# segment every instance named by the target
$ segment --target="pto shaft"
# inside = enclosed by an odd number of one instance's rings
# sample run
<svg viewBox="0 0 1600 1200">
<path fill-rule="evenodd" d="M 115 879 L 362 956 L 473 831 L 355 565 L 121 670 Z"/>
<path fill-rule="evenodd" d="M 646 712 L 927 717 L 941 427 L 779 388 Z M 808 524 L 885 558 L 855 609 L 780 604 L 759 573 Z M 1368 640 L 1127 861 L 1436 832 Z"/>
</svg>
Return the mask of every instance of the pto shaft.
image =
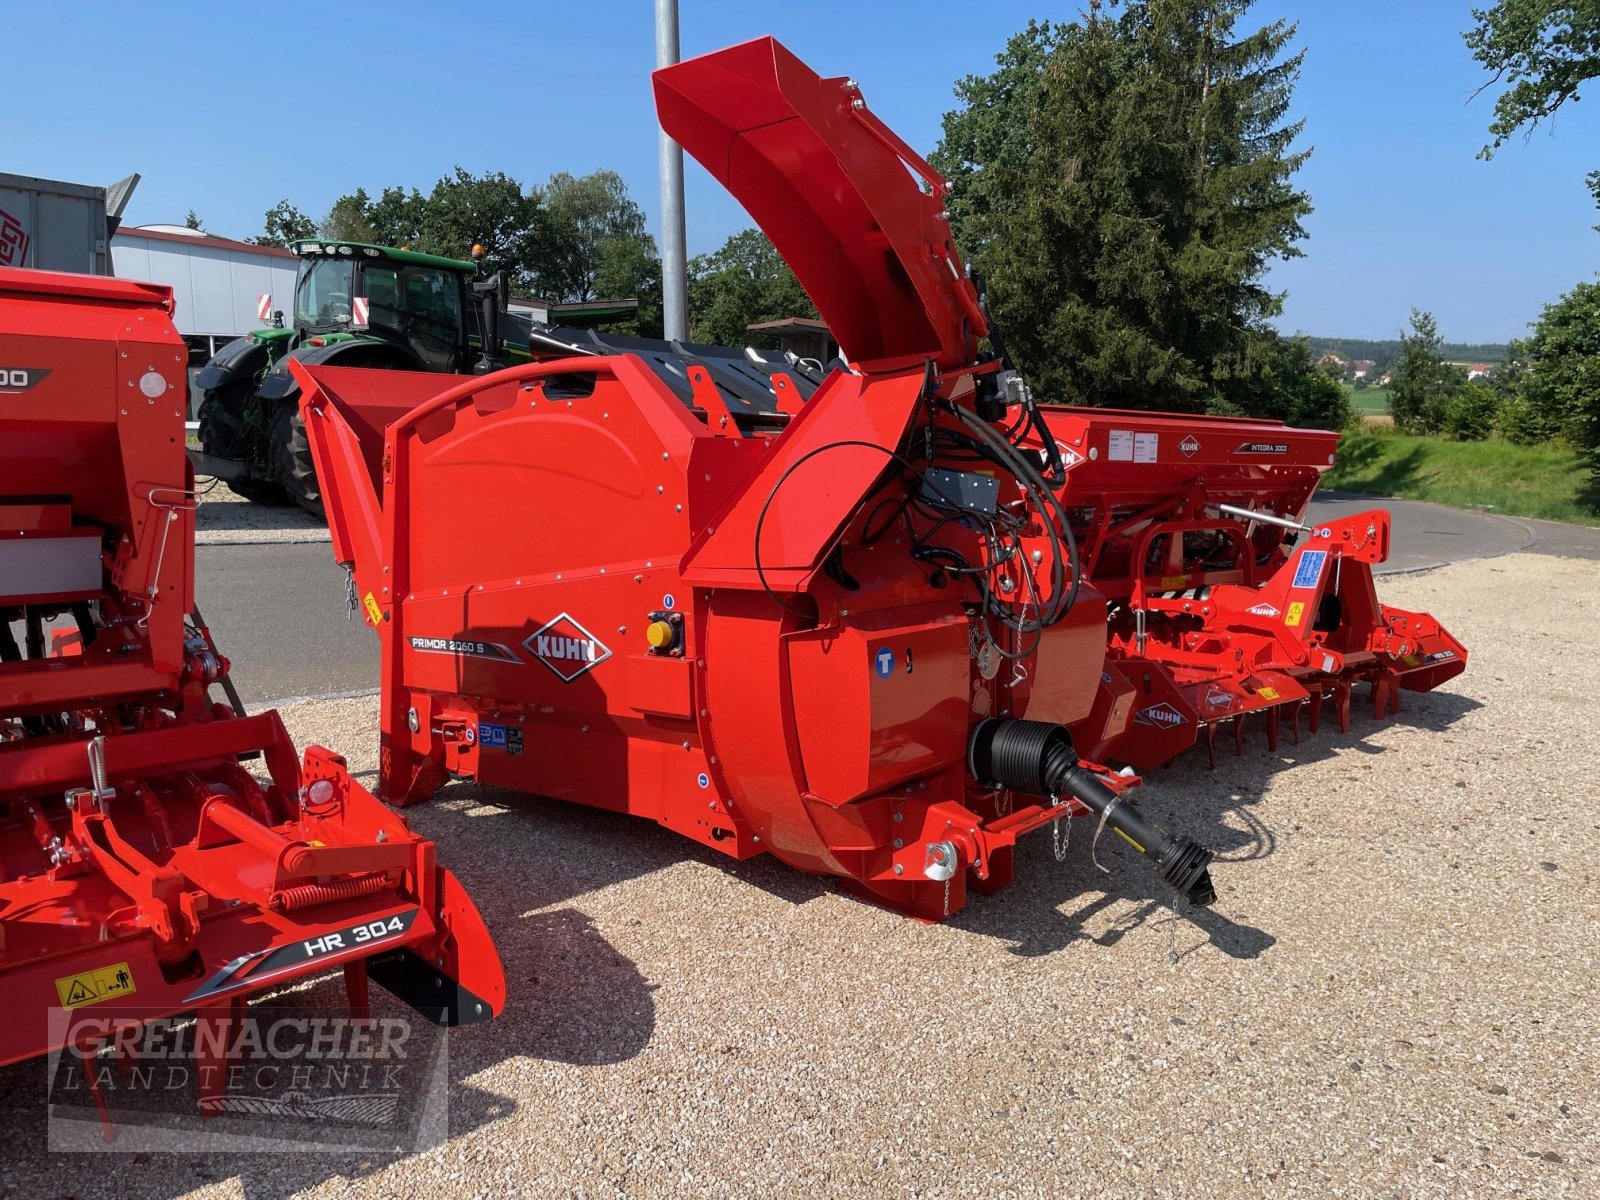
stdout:
<svg viewBox="0 0 1600 1200">
<path fill-rule="evenodd" d="M 1170 835 L 1107 787 L 1092 771 L 1080 766 L 1067 729 L 1051 723 L 1016 719 L 991 719 L 980 724 L 973 732 L 969 748 L 969 763 L 974 777 L 983 782 L 1042 797 L 1073 796 L 1153 864 L 1161 878 L 1198 907 L 1213 904 L 1217 896 L 1207 868 L 1213 854 L 1186 837 Z"/>
</svg>

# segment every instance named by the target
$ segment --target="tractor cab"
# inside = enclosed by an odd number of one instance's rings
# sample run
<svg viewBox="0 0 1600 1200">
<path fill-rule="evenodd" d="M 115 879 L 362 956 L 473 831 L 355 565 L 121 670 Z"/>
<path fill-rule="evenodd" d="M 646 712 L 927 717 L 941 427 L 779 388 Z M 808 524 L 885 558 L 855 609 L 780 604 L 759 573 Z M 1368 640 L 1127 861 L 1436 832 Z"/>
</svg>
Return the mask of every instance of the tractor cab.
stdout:
<svg viewBox="0 0 1600 1200">
<path fill-rule="evenodd" d="M 293 309 L 294 341 L 319 345 L 355 338 L 379 338 L 407 347 L 430 372 L 463 372 L 471 370 L 469 286 L 477 271 L 475 263 L 406 250 L 339 241 L 305 240 L 290 247 L 300 259 Z"/>
</svg>

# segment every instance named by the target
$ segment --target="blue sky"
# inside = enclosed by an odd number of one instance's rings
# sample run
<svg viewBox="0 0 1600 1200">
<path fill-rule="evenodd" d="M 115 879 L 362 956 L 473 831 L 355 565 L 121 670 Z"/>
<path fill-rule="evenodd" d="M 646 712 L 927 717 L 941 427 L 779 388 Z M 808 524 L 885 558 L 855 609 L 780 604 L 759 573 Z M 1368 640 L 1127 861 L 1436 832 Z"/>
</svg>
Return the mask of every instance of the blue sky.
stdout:
<svg viewBox="0 0 1600 1200">
<path fill-rule="evenodd" d="M 178 222 L 192 206 L 213 232 L 240 237 L 260 232 L 262 212 L 285 196 L 316 216 L 355 186 L 416 185 L 425 191 L 456 164 L 538 182 L 557 170 L 618 169 L 654 223 L 658 207 L 655 126 L 648 81 L 654 53 L 651 0 L 589 0 L 588 4 L 519 4 L 185 5 L 150 0 L 141 6 L 17 4 L 6 18 L 9 42 L 35 51 L 11 57 L 0 84 L 10 114 L 0 146 L 0 170 L 106 184 L 135 169 L 145 176 L 127 216 L 131 223 Z M 1600 163 L 1600 118 L 1587 103 L 1485 164 L 1474 159 L 1490 117 L 1491 97 L 1468 98 L 1483 76 L 1460 42 L 1473 0 L 1354 0 L 1297 4 L 1260 0 L 1246 21 L 1295 18 L 1307 57 L 1294 108 L 1316 153 L 1298 178 L 1315 205 L 1303 258 L 1275 269 L 1271 282 L 1289 293 L 1282 328 L 1326 335 L 1393 337 L 1413 305 L 1433 310 L 1450 340 L 1498 340 L 1520 335 L 1542 306 L 1600 267 L 1600 219 L 1581 180 Z M 1016 3 L 1011 0 L 777 4 L 681 0 L 685 57 L 771 32 L 822 73 L 856 76 L 873 108 L 918 149 L 932 149 L 958 76 L 990 70 L 995 52 L 1031 18 L 1070 19 L 1080 6 Z M 689 252 L 710 250 L 748 222 L 738 205 L 691 163 L 688 180 Z M 484 84 L 503 80 L 503 94 L 488 98 Z"/>
</svg>

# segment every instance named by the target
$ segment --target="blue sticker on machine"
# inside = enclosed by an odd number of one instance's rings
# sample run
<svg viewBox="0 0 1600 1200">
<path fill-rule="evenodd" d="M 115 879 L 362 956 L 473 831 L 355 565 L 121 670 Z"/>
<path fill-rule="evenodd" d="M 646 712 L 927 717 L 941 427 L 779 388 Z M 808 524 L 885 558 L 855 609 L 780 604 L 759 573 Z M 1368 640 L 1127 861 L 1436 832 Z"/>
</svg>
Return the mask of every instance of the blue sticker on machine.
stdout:
<svg viewBox="0 0 1600 1200">
<path fill-rule="evenodd" d="M 486 748 L 503 750 L 507 748 L 507 727 L 502 724 L 479 723 L 479 741 L 481 746 Z"/>
<path fill-rule="evenodd" d="M 1327 551 L 1317 550 L 1304 550 L 1302 554 L 1293 581 L 1293 587 L 1303 589 L 1314 588 L 1319 582 L 1327 555 Z"/>
<path fill-rule="evenodd" d="M 879 678 L 886 679 L 892 675 L 895 669 L 896 658 L 892 649 L 888 647 L 881 647 L 874 656 L 874 669 Z"/>
</svg>

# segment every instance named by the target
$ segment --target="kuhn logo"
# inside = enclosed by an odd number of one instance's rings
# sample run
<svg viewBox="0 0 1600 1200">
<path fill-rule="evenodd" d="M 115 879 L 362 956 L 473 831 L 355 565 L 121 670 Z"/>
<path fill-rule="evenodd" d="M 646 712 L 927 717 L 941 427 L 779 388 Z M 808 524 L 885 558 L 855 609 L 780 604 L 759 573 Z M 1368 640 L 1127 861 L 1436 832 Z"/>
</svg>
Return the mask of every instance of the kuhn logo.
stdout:
<svg viewBox="0 0 1600 1200">
<path fill-rule="evenodd" d="M 523 644 L 530 654 L 565 682 L 571 682 L 610 657 L 613 652 L 568 614 L 562 613 L 527 638 Z"/>
<path fill-rule="evenodd" d="M 518 662 L 515 652 L 503 644 L 469 640 L 419 636 L 411 636 L 408 640 L 413 651 L 448 654 L 456 656 L 476 657 L 509 662 Z"/>
<path fill-rule="evenodd" d="M 1182 440 L 1178 445 L 1179 450 L 1183 453 L 1185 457 L 1192 457 L 1198 452 L 1201 447 L 1199 442 L 1193 435 L 1189 435 Z"/>
<path fill-rule="evenodd" d="M 1137 722 L 1165 728 L 1176 728 L 1188 723 L 1188 718 L 1169 703 L 1163 703 L 1140 710 L 1135 718 Z"/>
<path fill-rule="evenodd" d="M 1071 447 L 1057 440 L 1056 445 L 1061 455 L 1064 469 L 1071 469 L 1084 461 L 1083 455 Z"/>
<path fill-rule="evenodd" d="M 12 367 L 0 366 L 0 394 L 16 394 L 33 388 L 51 373 L 51 369 Z"/>
<path fill-rule="evenodd" d="M 1277 618 L 1282 614 L 1277 607 L 1267 603 L 1262 603 L 1251 607 L 1247 611 L 1252 614 L 1268 618 Z"/>
</svg>

